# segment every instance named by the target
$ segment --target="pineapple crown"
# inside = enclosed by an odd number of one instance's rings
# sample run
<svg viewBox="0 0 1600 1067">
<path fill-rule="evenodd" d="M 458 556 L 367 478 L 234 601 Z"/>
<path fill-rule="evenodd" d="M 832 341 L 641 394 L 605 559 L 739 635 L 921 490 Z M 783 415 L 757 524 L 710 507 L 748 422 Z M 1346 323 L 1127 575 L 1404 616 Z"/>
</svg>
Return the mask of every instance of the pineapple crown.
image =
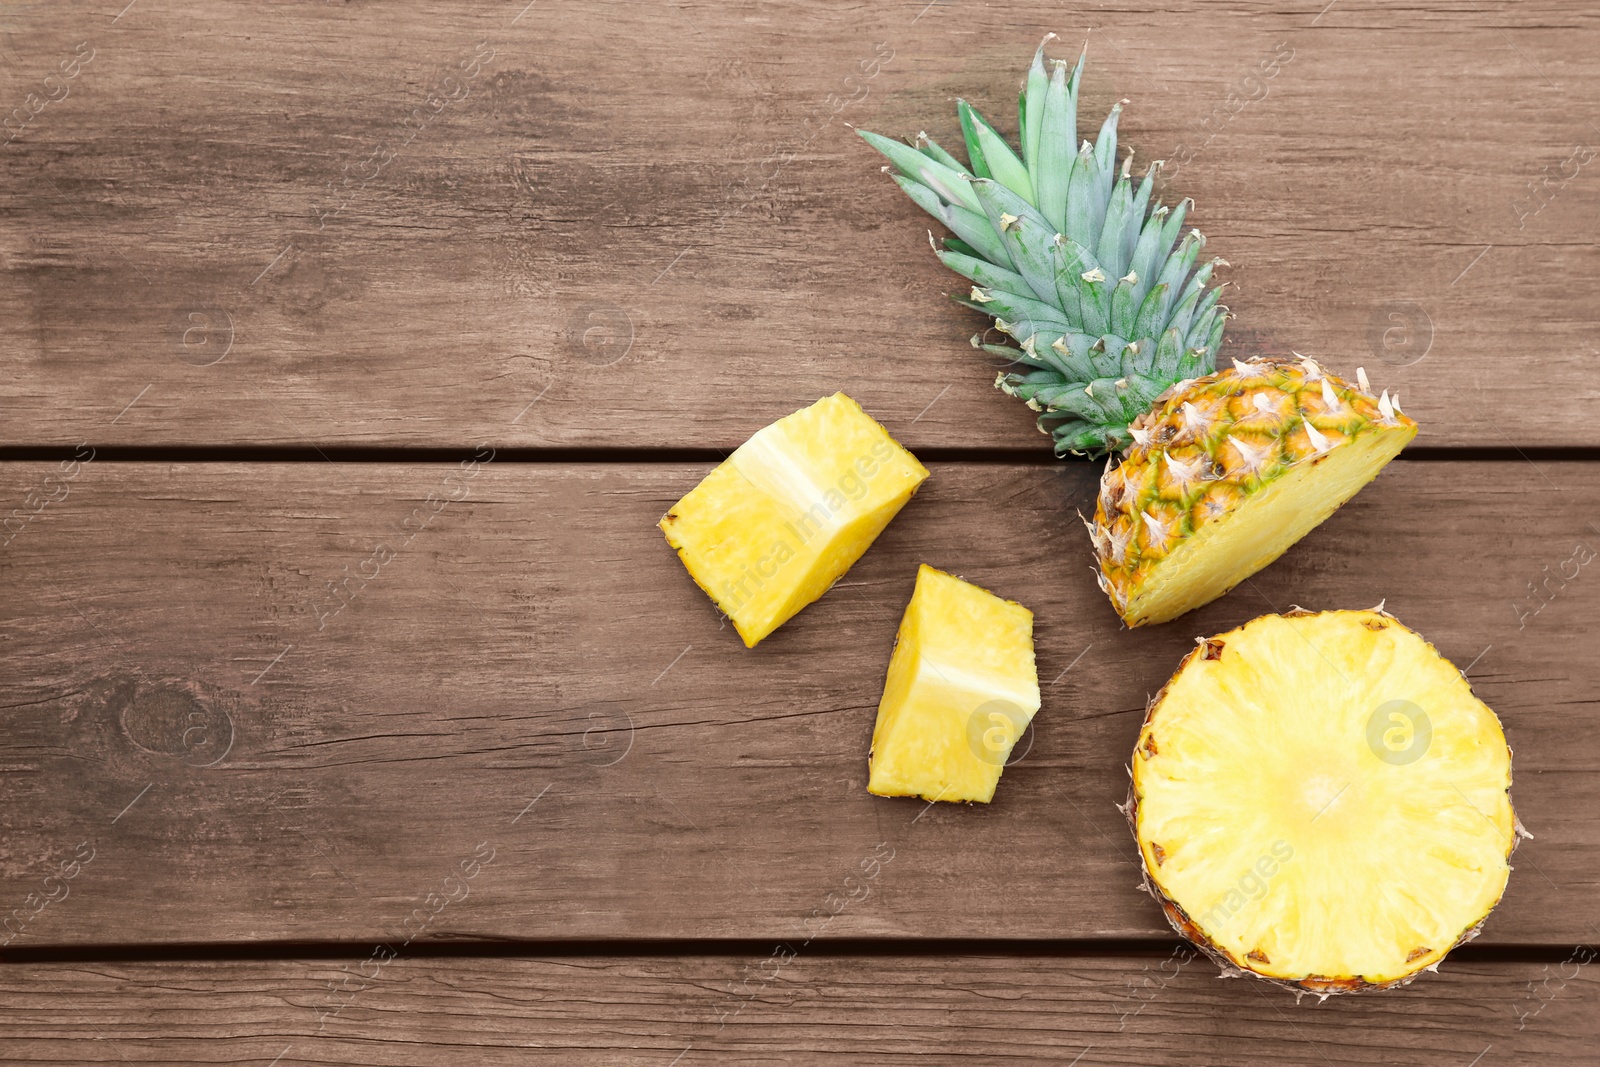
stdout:
<svg viewBox="0 0 1600 1067">
<path fill-rule="evenodd" d="M 1085 140 L 1076 150 L 1078 92 L 1086 51 L 1070 71 L 1065 61 L 1051 59 L 1048 73 L 1043 50 L 1053 34 L 1040 43 L 1019 98 L 1020 156 L 982 115 L 960 99 L 957 106 L 968 158 L 967 166 L 923 133 L 912 146 L 866 131 L 857 131 L 894 166 L 885 168 L 912 200 L 952 231 L 935 252 L 946 265 L 975 284 L 959 302 L 995 317 L 995 326 L 1017 344 L 988 344 L 975 335 L 973 345 L 1014 363 L 995 384 L 1039 412 L 1039 428 L 1054 437 L 1056 453 L 1120 451 L 1133 443 L 1128 425 L 1174 383 L 1212 373 L 1227 311 L 1207 284 L 1219 259 L 1194 267 L 1205 237 L 1192 228 L 1178 240 L 1191 200 L 1172 208 L 1150 203 L 1156 162 L 1135 189 L 1129 156 L 1117 166 L 1117 125 L 1123 103 L 1115 104 L 1094 143 Z"/>
</svg>

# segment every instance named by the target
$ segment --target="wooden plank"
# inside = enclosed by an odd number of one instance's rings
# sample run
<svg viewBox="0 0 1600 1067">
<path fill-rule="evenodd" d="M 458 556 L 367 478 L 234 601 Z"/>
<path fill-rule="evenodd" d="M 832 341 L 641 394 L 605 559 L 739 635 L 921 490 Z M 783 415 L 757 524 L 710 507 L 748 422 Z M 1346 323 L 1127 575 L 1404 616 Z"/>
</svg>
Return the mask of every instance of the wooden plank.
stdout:
<svg viewBox="0 0 1600 1067">
<path fill-rule="evenodd" d="M 1593 936 L 1600 837 L 1600 741 L 1590 728 L 1600 604 L 1575 544 L 1596 545 L 1584 502 L 1600 491 L 1600 467 L 1401 461 L 1285 558 L 1232 595 L 1173 625 L 1127 633 L 1094 586 L 1074 508 L 1087 506 L 1097 478 L 1091 465 L 936 464 L 925 488 L 839 586 L 752 652 L 745 650 L 689 579 L 652 524 L 706 469 L 688 465 L 341 465 L 117 464 L 91 461 L 0 553 L 0 634 L 8 667 L 0 681 L 0 885 L 6 909 L 37 906 L 15 944 L 418 938 L 796 937 L 820 924 L 826 936 L 1169 937 L 1138 883 L 1134 849 L 1117 805 L 1145 703 L 1201 634 L 1219 632 L 1271 608 L 1387 606 L 1464 668 L 1505 722 L 1515 751 L 1517 810 L 1535 838 L 1521 846 L 1507 896 L 1484 932 L 1490 942 L 1562 944 Z M 893 636 L 920 560 L 955 572 L 1034 608 L 1044 704 L 1033 743 L 986 809 L 874 798 L 865 792 L 866 752 Z M 410 917 L 464 863 L 494 855 L 467 904 L 422 922 Z M 851 877 L 880 845 L 896 854 L 869 903 L 830 915 Z M 0 467 L 9 500 L 47 487 L 53 464 Z M 58 879 L 80 843 L 91 857 L 69 885 Z"/>
<path fill-rule="evenodd" d="M 995 371 L 965 341 L 984 321 L 939 295 L 959 287 L 927 251 L 924 219 L 885 178 L 848 126 L 956 139 L 951 97 L 965 93 L 1009 129 L 1021 66 L 1045 30 L 1061 32 L 1066 55 L 1088 34 L 1085 123 L 1128 96 L 1123 142 L 1174 162 L 1166 193 L 1197 198 L 1196 222 L 1231 263 L 1232 355 L 1299 350 L 1402 391 L 1428 445 L 1600 445 L 1588 379 L 1595 348 L 1588 298 L 1600 267 L 1589 233 L 1600 214 L 1591 158 L 1600 129 L 1571 105 L 1600 95 L 1600 15 L 1549 0 L 1488 11 L 1376 4 L 1130 3 L 1092 13 L 1004 0 L 978 8 L 950 3 L 662 5 L 573 0 L 488 5 L 457 2 L 417 6 L 136 4 L 116 17 L 75 4 L 11 4 L 0 100 L 23 108 L 0 155 L 0 320 L 9 328 L 0 443 L 518 445 L 522 446 L 733 446 L 756 427 L 840 387 L 903 429 L 907 445 L 1042 448 L 1027 411 L 989 388 Z M 515 419 L 539 395 L 538 417 Z"/>
<path fill-rule="evenodd" d="M 1591 948 L 1579 948 L 1547 964 L 1452 964 L 1403 991 L 1296 1003 L 1287 993 L 1254 981 L 1218 981 L 1210 964 L 1173 956 L 1140 958 L 846 957 L 465 959 L 311 960 L 23 965 L 0 970 L 7 1010 L 0 1018 L 0 1046 L 7 1062 L 45 1063 L 402 1064 L 437 1062 L 443 1049 L 474 1064 L 593 1063 L 692 1067 L 708 1063 L 898 1063 L 925 1056 L 937 1062 L 1172 1065 L 1259 1062 L 1295 1067 L 1394 1064 L 1452 1067 L 1473 1063 L 1591 1064 L 1599 987 Z"/>
</svg>

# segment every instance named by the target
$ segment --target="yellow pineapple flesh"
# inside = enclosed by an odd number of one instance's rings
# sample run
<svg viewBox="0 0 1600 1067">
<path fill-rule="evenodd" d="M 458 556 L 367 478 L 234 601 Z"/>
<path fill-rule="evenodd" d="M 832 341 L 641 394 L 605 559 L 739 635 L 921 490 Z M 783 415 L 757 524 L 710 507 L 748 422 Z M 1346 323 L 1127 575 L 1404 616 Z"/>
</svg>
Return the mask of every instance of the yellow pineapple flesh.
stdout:
<svg viewBox="0 0 1600 1067">
<path fill-rule="evenodd" d="M 1129 627 L 1165 622 L 1220 596 L 1271 562 L 1327 518 L 1374 477 L 1416 434 L 1417 426 L 1386 393 L 1374 398 L 1363 375 L 1352 385 L 1304 358 L 1255 360 L 1172 388 L 1129 428 L 1135 440 L 1122 462 L 1104 475 L 1091 534 L 1099 557 L 1101 586 Z"/>
<path fill-rule="evenodd" d="M 869 791 L 880 796 L 918 796 L 931 800 L 990 802 L 1013 747 L 1040 707 L 1032 634 L 1032 611 L 930 566 L 921 565 L 914 593 L 902 619 L 877 716 L 870 759 Z"/>
<path fill-rule="evenodd" d="M 1454 667 L 1423 639 L 1380 610 L 1268 615 L 1201 643 L 1150 706 L 1133 759 L 1132 818 L 1149 885 L 1177 929 L 1234 967 L 1322 994 L 1401 984 L 1438 963 L 1453 946 L 1472 937 L 1504 891 L 1519 830 L 1510 801 L 1511 757 L 1500 723 Z"/>
<path fill-rule="evenodd" d="M 927 469 L 842 391 L 780 420 L 756 433 L 675 505 L 658 524 L 694 579 L 730 619 L 747 647 L 752 647 L 821 595 L 851 567 L 928 476 Z"/>
</svg>

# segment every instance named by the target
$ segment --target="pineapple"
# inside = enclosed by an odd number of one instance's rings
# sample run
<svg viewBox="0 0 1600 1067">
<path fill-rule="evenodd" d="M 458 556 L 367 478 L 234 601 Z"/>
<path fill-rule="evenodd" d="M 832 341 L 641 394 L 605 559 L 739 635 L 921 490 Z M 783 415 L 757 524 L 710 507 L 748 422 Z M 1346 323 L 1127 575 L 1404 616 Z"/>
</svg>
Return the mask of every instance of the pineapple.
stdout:
<svg viewBox="0 0 1600 1067">
<path fill-rule="evenodd" d="M 876 720 L 870 758 L 869 791 L 880 796 L 918 796 L 930 800 L 990 802 L 1013 747 L 1039 709 L 1041 703 L 1034 658 L 1031 610 L 924 564 L 900 626 Z"/>
<path fill-rule="evenodd" d="M 1135 184 L 1129 157 L 1117 166 L 1117 128 L 1122 104 L 1115 105 L 1095 140 L 1074 150 L 1083 55 L 1072 70 L 1061 60 L 1046 66 L 1041 43 L 1019 99 L 1020 152 L 964 100 L 957 103 L 969 161 L 965 164 L 922 133 L 913 147 L 863 130 L 861 135 L 893 164 L 886 168 L 911 199 L 952 231 L 936 254 L 945 264 L 974 283 L 960 302 L 989 315 L 1014 344 L 972 343 L 1014 365 L 995 384 L 1039 412 L 1039 428 L 1053 437 L 1057 453 L 1128 453 L 1120 467 L 1107 467 L 1098 519 L 1091 527 L 1102 587 L 1128 626 L 1166 621 L 1213 599 L 1276 558 L 1376 475 L 1417 431 L 1393 398 L 1373 396 L 1361 372 L 1359 390 L 1305 359 L 1237 362 L 1219 374 L 1216 358 L 1228 312 L 1209 282 L 1219 259 L 1196 266 L 1205 238 L 1194 228 L 1181 236 L 1190 201 L 1168 208 L 1152 201 L 1156 164 Z"/>
<path fill-rule="evenodd" d="M 733 623 L 747 647 L 752 647 L 829 589 L 865 551 L 928 476 L 928 470 L 842 391 L 761 429 L 671 508 L 658 524 L 692 576 Z"/>
<path fill-rule="evenodd" d="M 1397 985 L 1438 964 L 1452 947 L 1472 938 L 1507 886 L 1509 856 L 1521 832 L 1510 803 L 1511 756 L 1499 721 L 1457 670 L 1418 635 L 1381 610 L 1266 615 L 1212 639 L 1202 640 L 1151 704 L 1132 761 L 1130 812 L 1149 887 L 1176 928 L 1225 965 L 1323 995 Z"/>
<path fill-rule="evenodd" d="M 1417 427 L 1386 394 L 1373 399 L 1361 372 L 1359 388 L 1322 370 L 1313 360 L 1258 360 L 1182 385 L 1129 426 L 1135 442 L 1122 461 L 1103 476 L 1091 533 L 1099 561 L 1098 582 L 1130 627 L 1167 621 L 1215 598 L 1277 558 L 1358 491 L 1415 436 Z"/>
</svg>

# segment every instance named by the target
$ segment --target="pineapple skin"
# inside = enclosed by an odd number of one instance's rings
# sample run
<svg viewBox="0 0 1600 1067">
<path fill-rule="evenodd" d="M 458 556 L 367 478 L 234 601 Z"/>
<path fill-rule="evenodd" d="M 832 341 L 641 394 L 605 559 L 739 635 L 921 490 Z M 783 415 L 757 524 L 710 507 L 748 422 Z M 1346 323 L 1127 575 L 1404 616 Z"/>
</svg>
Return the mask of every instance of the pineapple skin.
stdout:
<svg viewBox="0 0 1600 1067">
<path fill-rule="evenodd" d="M 1350 498 L 1417 434 L 1417 426 L 1386 393 L 1374 398 L 1361 371 L 1359 386 L 1331 374 L 1310 359 L 1264 358 L 1173 386 L 1131 425 L 1135 443 L 1121 463 L 1104 474 L 1090 531 L 1099 564 L 1097 581 L 1129 627 L 1165 622 L 1220 596 L 1274 560 Z"/>
<path fill-rule="evenodd" d="M 1140 854 L 1144 888 L 1158 902 L 1172 927 L 1220 966 L 1225 978 L 1247 973 L 1293 992 L 1297 999 L 1309 992 L 1323 1000 L 1332 995 L 1403 987 L 1437 966 L 1452 949 L 1477 937 L 1489 915 L 1502 897 L 1513 851 L 1527 833 L 1516 816 L 1510 800 L 1512 754 L 1497 716 L 1472 694 L 1464 676 L 1432 646 L 1380 607 L 1371 610 L 1315 612 L 1293 609 L 1281 615 L 1267 615 L 1214 638 L 1197 638 L 1197 646 L 1183 661 L 1168 683 L 1150 700 L 1130 769 L 1131 785 L 1127 802 L 1119 808 L 1127 817 Z M 1228 644 L 1249 628 L 1273 620 L 1294 623 L 1298 620 L 1349 622 L 1367 631 L 1367 641 L 1375 645 L 1383 639 L 1378 636 L 1390 628 L 1422 648 L 1418 660 L 1434 659 L 1455 675 L 1450 687 L 1464 691 L 1467 701 L 1482 711 L 1489 736 L 1470 739 L 1456 751 L 1482 745 L 1504 754 L 1503 778 L 1496 784 L 1497 800 L 1495 818 L 1484 817 L 1504 843 L 1501 881 L 1492 901 L 1448 943 L 1412 951 L 1403 972 L 1380 980 L 1356 974 L 1310 974 L 1292 977 L 1267 972 L 1271 960 L 1255 953 L 1233 951 L 1212 938 L 1203 924 L 1211 912 L 1194 909 L 1194 915 L 1175 899 L 1160 875 L 1168 854 L 1143 828 L 1145 766 L 1165 750 L 1155 737 L 1161 710 L 1185 676 L 1199 664 L 1222 659 Z M 1278 840 L 1270 849 L 1274 857 L 1286 865 L 1294 860 L 1294 850 Z"/>
<path fill-rule="evenodd" d="M 867 549 L 929 475 L 927 469 L 852 399 L 840 391 L 773 423 L 751 437 L 667 512 L 658 525 L 694 580 L 733 623 L 746 647 L 752 647 L 828 590 Z"/>
<path fill-rule="evenodd" d="M 923 563 L 899 629 L 877 715 L 869 761 L 869 792 L 881 796 L 918 796 L 930 801 L 990 803 L 1012 748 L 1040 708 L 1030 609 Z"/>
</svg>

